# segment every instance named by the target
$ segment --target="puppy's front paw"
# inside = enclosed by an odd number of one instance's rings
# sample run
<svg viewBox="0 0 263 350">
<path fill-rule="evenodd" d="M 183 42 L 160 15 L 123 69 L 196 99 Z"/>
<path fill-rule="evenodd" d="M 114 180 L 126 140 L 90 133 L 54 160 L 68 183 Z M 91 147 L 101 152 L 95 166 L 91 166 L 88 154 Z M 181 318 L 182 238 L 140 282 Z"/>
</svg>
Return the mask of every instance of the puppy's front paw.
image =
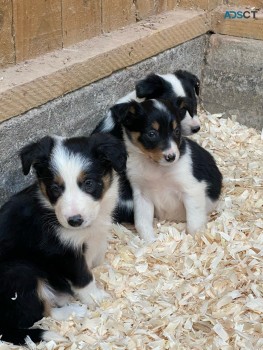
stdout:
<svg viewBox="0 0 263 350">
<path fill-rule="evenodd" d="M 143 228 L 139 227 L 136 227 L 137 231 L 138 232 L 141 239 L 147 244 L 154 242 L 156 239 L 154 232 L 152 228 L 152 227 L 148 229 Z"/>
<path fill-rule="evenodd" d="M 100 304 L 103 300 L 111 297 L 108 293 L 101 289 L 96 286 L 95 281 L 92 281 L 89 285 L 84 288 L 78 290 L 77 295 L 82 303 L 87 304 L 90 308 Z"/>
<path fill-rule="evenodd" d="M 186 228 L 187 233 L 194 237 L 197 232 L 198 231 L 204 228 L 205 227 L 205 223 L 202 222 L 202 223 L 194 225 L 191 225 L 187 224 L 187 230 Z"/>
<path fill-rule="evenodd" d="M 59 308 L 52 308 L 50 313 L 52 318 L 59 321 L 68 319 L 69 317 L 74 315 L 79 318 L 81 318 L 85 317 L 85 316 L 87 309 L 85 306 L 82 306 L 74 304 L 72 304 Z"/>
</svg>

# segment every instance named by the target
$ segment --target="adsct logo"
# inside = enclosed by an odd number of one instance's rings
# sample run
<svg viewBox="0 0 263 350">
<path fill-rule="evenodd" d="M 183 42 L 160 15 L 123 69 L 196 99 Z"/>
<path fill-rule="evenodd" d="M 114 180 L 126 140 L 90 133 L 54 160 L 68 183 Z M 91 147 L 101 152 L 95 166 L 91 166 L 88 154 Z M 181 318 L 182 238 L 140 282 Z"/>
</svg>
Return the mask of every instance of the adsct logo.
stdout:
<svg viewBox="0 0 263 350">
<path fill-rule="evenodd" d="M 224 19 L 247 19 L 251 18 L 256 19 L 256 16 L 257 10 L 245 11 L 236 11 L 230 10 L 232 11 L 226 11 L 224 17 Z"/>
</svg>

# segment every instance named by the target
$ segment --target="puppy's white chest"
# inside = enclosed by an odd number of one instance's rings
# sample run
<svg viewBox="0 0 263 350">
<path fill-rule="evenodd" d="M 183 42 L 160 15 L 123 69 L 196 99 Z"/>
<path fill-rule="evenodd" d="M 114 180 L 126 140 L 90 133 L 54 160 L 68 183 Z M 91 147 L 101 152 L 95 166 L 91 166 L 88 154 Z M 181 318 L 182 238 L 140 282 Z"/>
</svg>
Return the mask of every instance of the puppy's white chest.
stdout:
<svg viewBox="0 0 263 350">
<path fill-rule="evenodd" d="M 128 161 L 127 172 L 133 187 L 138 189 L 143 196 L 153 203 L 155 217 L 161 220 L 176 220 L 180 221 L 185 220 L 185 211 L 182 199 L 182 187 L 180 181 L 177 181 L 177 177 L 176 170 L 172 167 L 165 167 L 157 166 L 144 162 L 144 164 L 140 164 L 131 161 L 131 162 Z"/>
</svg>

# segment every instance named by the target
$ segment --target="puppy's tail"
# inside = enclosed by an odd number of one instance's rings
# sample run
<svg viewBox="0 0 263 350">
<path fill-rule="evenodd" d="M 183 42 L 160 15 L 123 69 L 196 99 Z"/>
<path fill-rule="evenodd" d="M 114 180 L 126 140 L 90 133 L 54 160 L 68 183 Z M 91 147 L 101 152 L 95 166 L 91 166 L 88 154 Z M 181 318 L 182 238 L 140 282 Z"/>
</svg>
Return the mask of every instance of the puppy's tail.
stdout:
<svg viewBox="0 0 263 350">
<path fill-rule="evenodd" d="M 29 337 L 35 343 L 37 343 L 41 341 L 48 341 L 52 340 L 60 342 L 67 340 L 55 332 L 54 332 L 36 328 L 34 329 L 18 329 L 12 328 L 0 327 L 0 340 L 3 341 L 12 343 L 15 345 L 24 345 L 27 343 L 26 338 Z"/>
</svg>

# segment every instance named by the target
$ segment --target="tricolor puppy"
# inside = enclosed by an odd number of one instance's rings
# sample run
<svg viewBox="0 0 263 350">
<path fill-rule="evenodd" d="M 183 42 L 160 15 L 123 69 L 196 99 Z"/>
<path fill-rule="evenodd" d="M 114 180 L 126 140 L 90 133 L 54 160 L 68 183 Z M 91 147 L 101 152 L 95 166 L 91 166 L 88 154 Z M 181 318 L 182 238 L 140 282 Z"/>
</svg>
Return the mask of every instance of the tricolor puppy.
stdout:
<svg viewBox="0 0 263 350">
<path fill-rule="evenodd" d="M 141 238 L 148 242 L 154 239 L 153 224 L 153 218 L 156 217 L 161 220 L 187 221 L 187 233 L 193 235 L 207 223 L 207 214 L 213 210 L 220 195 L 222 184 L 222 176 L 211 154 L 201 147 L 196 142 L 181 136 L 180 110 L 174 105 L 164 100 L 153 100 L 138 103 L 134 101 L 127 103 L 116 105 L 111 109 L 113 116 L 121 122 L 123 137 L 128 154 L 126 174 L 132 188 L 134 204 L 134 216 L 135 226 Z M 181 104 L 185 104 L 184 99 Z"/>
<path fill-rule="evenodd" d="M 27 334 L 34 342 L 60 338 L 52 332 L 39 329 L 27 329 L 44 316 L 60 318 L 67 314 L 67 307 L 56 310 L 56 306 L 63 306 L 72 297 L 76 297 L 83 303 L 92 305 L 107 296 L 106 292 L 97 288 L 91 270 L 95 266 L 102 264 L 107 246 L 107 237 L 111 223 L 111 217 L 118 195 L 119 174 L 125 169 L 126 159 L 126 151 L 122 142 L 109 135 L 96 134 L 88 138 L 83 137 L 73 138 L 46 137 L 23 148 L 21 154 L 23 172 L 26 176 L 32 167 L 36 172 L 37 182 L 14 196 L 0 209 L 0 336 L 2 340 L 18 344 L 24 344 Z"/>
<path fill-rule="evenodd" d="M 138 102 L 142 102 L 148 99 L 155 98 L 161 98 L 167 100 L 176 105 L 180 105 L 183 99 L 186 103 L 179 110 L 181 130 L 182 135 L 186 136 L 194 134 L 200 130 L 200 123 L 197 114 L 197 97 L 199 93 L 200 82 L 198 78 L 190 72 L 181 70 L 177 70 L 175 73 L 163 75 L 155 74 L 150 74 L 145 78 L 137 82 L 135 90 L 118 100 L 116 104 L 126 103 L 134 100 Z M 113 218 L 117 223 L 126 222 L 133 223 L 134 219 L 133 210 L 133 196 L 131 186 L 124 172 L 121 176 L 118 204 L 114 212 Z M 101 132 L 104 133 L 109 133 L 122 140 L 122 128 L 118 119 L 110 109 L 107 114 L 96 127 L 93 133 Z"/>
<path fill-rule="evenodd" d="M 198 78 L 190 72 L 181 70 L 177 70 L 175 73 L 162 75 L 158 74 L 151 74 L 136 83 L 135 90 L 118 100 L 116 104 L 124 103 L 133 100 L 141 102 L 147 99 L 164 99 L 176 103 L 177 97 L 183 97 L 187 100 L 188 110 L 184 109 L 180 110 L 181 126 L 182 135 L 187 136 L 197 133 L 200 129 L 200 122 L 197 113 L 197 97 L 199 96 L 200 82 Z M 111 132 L 114 127 L 114 120 L 110 111 L 107 115 L 101 122 L 98 131 L 107 132 Z"/>
</svg>

